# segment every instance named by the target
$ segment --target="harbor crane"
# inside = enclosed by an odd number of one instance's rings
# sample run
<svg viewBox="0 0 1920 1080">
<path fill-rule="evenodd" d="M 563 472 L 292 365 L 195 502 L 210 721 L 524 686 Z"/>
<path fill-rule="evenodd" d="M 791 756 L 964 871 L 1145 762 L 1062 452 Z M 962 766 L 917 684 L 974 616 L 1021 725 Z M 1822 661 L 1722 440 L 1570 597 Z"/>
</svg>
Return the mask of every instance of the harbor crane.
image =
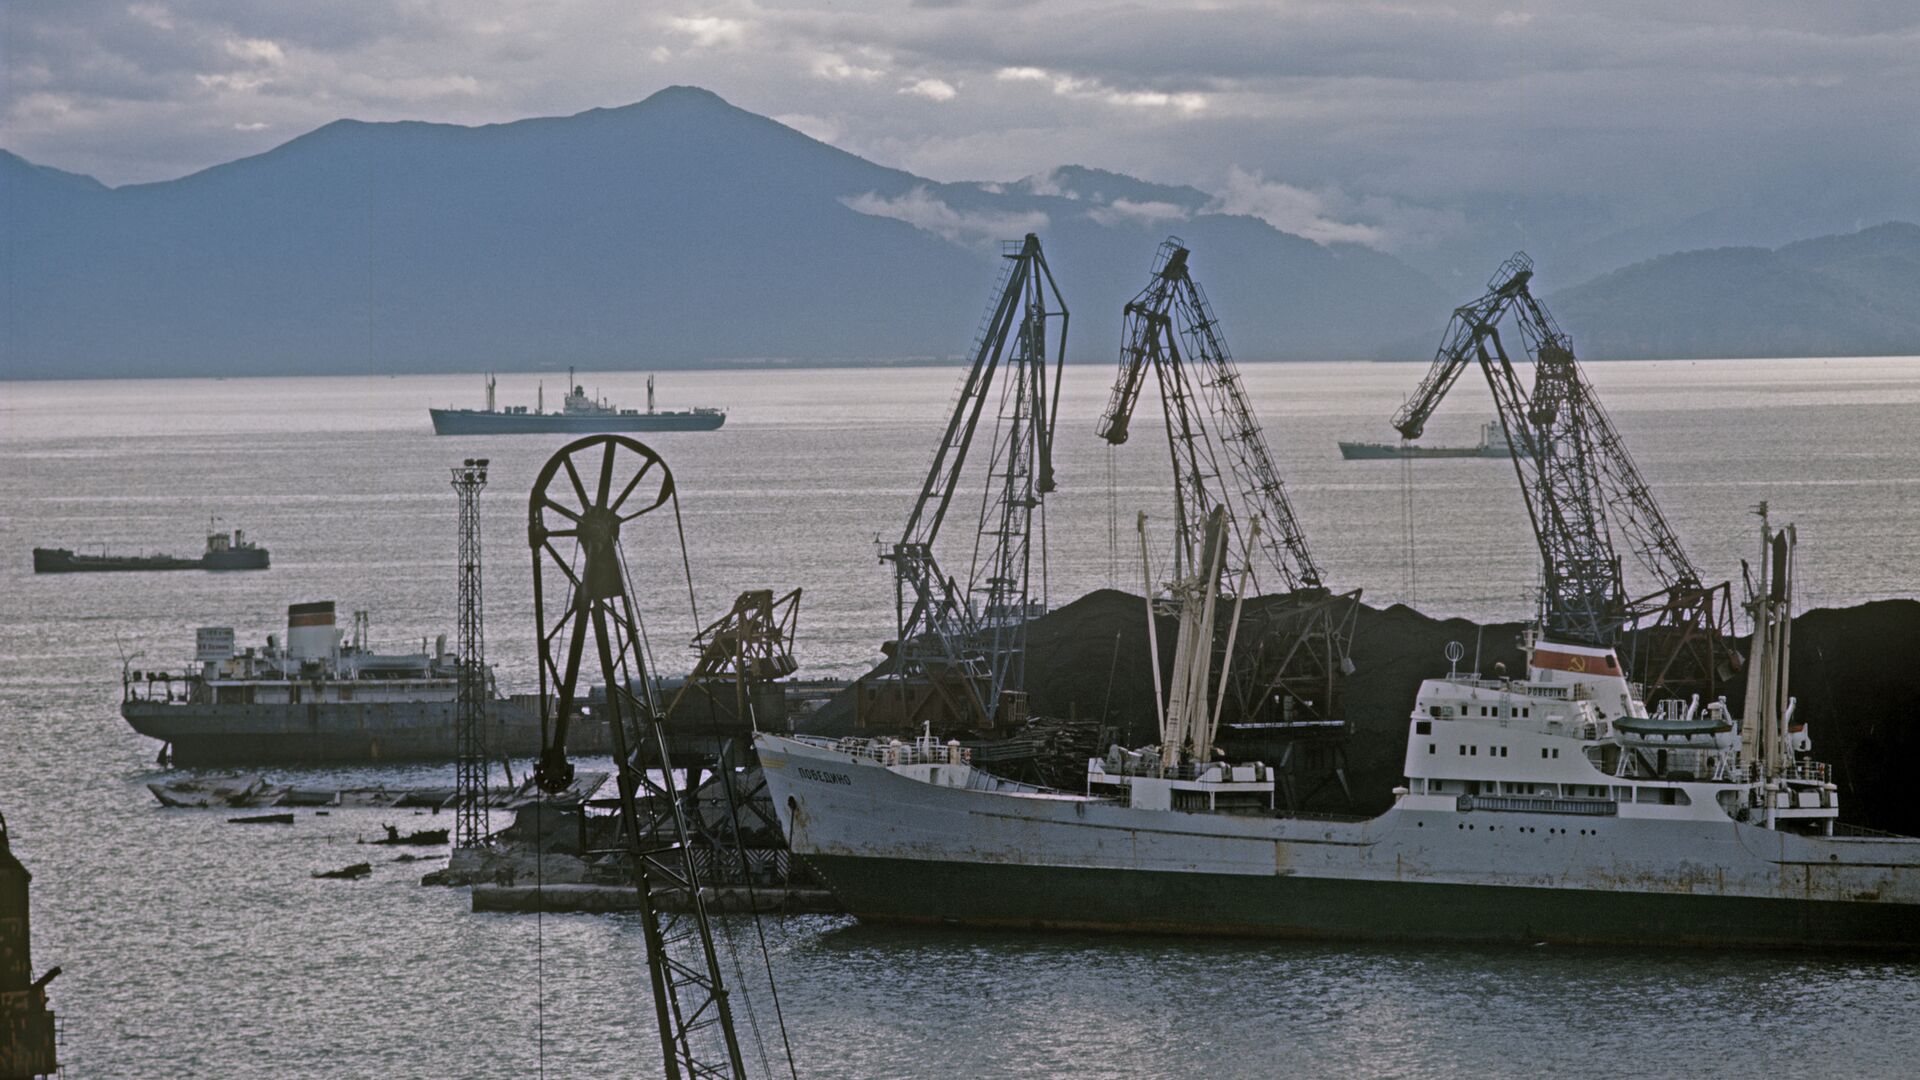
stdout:
<svg viewBox="0 0 1920 1080">
<path fill-rule="evenodd" d="M 1119 371 L 1097 433 L 1111 445 L 1124 444 L 1150 371 L 1158 387 L 1174 475 L 1175 581 L 1209 565 L 1222 578 L 1224 595 L 1245 601 L 1259 598 L 1262 589 L 1290 593 L 1286 601 L 1244 605 L 1249 626 L 1229 631 L 1243 652 L 1228 664 L 1240 726 L 1276 732 L 1286 725 L 1335 723 L 1341 687 L 1350 668 L 1349 647 L 1360 592 L 1331 594 L 1307 541 L 1208 299 L 1189 269 L 1189 250 L 1178 237 L 1169 237 L 1158 249 L 1148 285 L 1126 305 Z M 1208 524 L 1216 510 L 1224 510 L 1225 556 L 1215 561 L 1206 552 Z"/>
<path fill-rule="evenodd" d="M 1710 692 L 1730 674 L 1731 601 L 1729 584 L 1706 586 L 1576 360 L 1570 339 L 1529 289 L 1534 266 L 1523 252 L 1503 262 L 1481 297 L 1456 309 L 1427 376 L 1391 422 L 1405 439 L 1418 438 L 1435 409 L 1466 368 L 1477 363 L 1485 376 L 1513 453 L 1512 459 L 1543 559 L 1542 630 L 1553 640 L 1612 647 L 1631 627 L 1648 630 L 1649 655 L 1636 671 L 1651 693 Z M 1628 595 L 1615 536 L 1659 584 L 1658 591 L 1636 599 Z M 1535 369 L 1531 392 L 1523 386 L 1499 327 L 1511 320 Z"/>
<path fill-rule="evenodd" d="M 530 497 L 528 536 L 532 555 L 543 749 L 533 774 L 541 790 L 556 793 L 571 783 L 574 771 L 566 750 L 572 722 L 605 723 L 615 759 L 620 832 L 640 903 L 658 1032 L 668 1080 L 749 1075 L 700 882 L 691 824 L 670 754 L 666 716 L 621 543 L 622 527 L 644 515 L 667 509 L 679 536 L 679 508 L 673 476 L 663 460 L 647 446 L 623 435 L 595 435 L 570 443 L 555 454 L 538 474 Z M 606 695 L 589 701 L 580 679 L 591 644 Z"/>
<path fill-rule="evenodd" d="M 1055 489 L 1052 450 L 1058 391 L 1069 315 L 1035 234 L 1028 234 L 1021 243 L 1004 245 L 999 280 L 976 338 L 972 361 L 900 540 L 880 555 L 894 567 L 897 623 L 892 669 L 904 696 L 909 683 L 924 684 L 929 695 L 921 704 L 937 711 L 940 725 L 983 730 L 1016 726 L 1024 715 L 1026 625 L 1045 605 L 1044 497 Z M 997 381 L 999 403 L 970 569 L 964 584 L 943 569 L 934 548 L 962 480 L 963 469 Z M 900 717 L 911 728 L 936 717 L 924 714 Z M 1047 380 L 1051 352 L 1052 386 Z"/>
</svg>

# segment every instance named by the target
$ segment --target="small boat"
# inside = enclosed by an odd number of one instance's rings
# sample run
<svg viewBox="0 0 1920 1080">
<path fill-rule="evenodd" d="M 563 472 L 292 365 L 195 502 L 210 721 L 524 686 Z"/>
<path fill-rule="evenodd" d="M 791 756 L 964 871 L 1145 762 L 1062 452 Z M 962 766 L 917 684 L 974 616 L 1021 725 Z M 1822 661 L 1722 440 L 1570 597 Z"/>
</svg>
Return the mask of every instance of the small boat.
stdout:
<svg viewBox="0 0 1920 1080">
<path fill-rule="evenodd" d="M 316 879 L 356 880 L 368 876 L 373 872 L 370 863 L 361 862 L 337 870 L 312 872 L 309 876 Z"/>
<path fill-rule="evenodd" d="M 1498 422 L 1488 422 L 1481 425 L 1481 439 L 1477 445 L 1468 447 L 1439 447 L 1421 446 L 1406 442 L 1395 444 L 1339 441 L 1344 460 L 1367 460 L 1409 458 L 1483 458 L 1508 459 L 1517 455 L 1525 456 L 1524 449 L 1516 450 L 1510 443 Z"/>
<path fill-rule="evenodd" d="M 402 835 L 397 827 L 389 824 L 383 826 L 386 836 L 371 842 L 376 845 L 396 846 L 435 846 L 447 843 L 450 830 L 444 828 L 413 831 Z"/>
</svg>

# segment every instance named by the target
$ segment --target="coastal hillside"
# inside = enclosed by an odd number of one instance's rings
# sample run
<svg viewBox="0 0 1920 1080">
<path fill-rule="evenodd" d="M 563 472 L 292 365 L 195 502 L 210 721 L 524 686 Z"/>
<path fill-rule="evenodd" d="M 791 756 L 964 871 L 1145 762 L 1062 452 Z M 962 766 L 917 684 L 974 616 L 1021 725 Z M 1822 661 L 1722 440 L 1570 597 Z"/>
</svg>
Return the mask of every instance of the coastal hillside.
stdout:
<svg viewBox="0 0 1920 1080">
<path fill-rule="evenodd" d="M 940 183 L 870 162 L 692 87 L 672 87 L 630 106 L 488 126 L 337 121 L 264 153 L 169 181 L 115 188 L 0 151 L 3 378 L 430 372 L 577 367 L 614 370 L 720 363 L 865 363 L 957 358 L 968 351 L 1004 242 L 1038 231 L 1073 316 L 1068 359 L 1109 364 L 1117 353 L 1121 306 L 1142 287 L 1157 244 L 1170 233 L 1185 239 L 1232 348 L 1242 360 L 1429 359 L 1448 311 L 1464 301 L 1394 256 L 1351 243 L 1318 243 L 1222 208 L 1214 194 L 1071 165 L 1013 182 Z M 1586 359 L 1920 354 L 1920 225 L 1893 223 L 1775 248 L 1720 248 L 1667 254 L 1573 285 L 1550 259 L 1538 265 L 1549 303 Z"/>
<path fill-rule="evenodd" d="M 1362 357 L 1423 325 L 1447 300 L 1426 278 L 1389 256 L 1349 244 L 1319 245 L 1250 217 L 1211 213 L 1207 194 L 1071 167 L 1016 183 L 940 184 L 868 162 L 695 88 L 677 87 L 626 107 L 475 128 L 439 124 L 335 122 L 264 153 L 167 182 L 107 188 L 92 180 L 0 154 L 8 211 L 5 233 L 7 377 L 52 377 L 464 371 L 568 365 L 614 370 L 723 361 L 894 361 L 965 354 L 997 270 L 1000 242 L 1038 231 L 1072 313 L 1071 359 L 1111 362 L 1117 352 L 1121 305 L 1143 285 L 1157 244 L 1171 231 L 1185 237 L 1235 350 L 1246 359 Z"/>
<path fill-rule="evenodd" d="M 1920 353 L 1920 254 L 1920 226 L 1898 221 L 1847 234 L 1812 239 L 1774 249 L 1739 247 L 1681 252 L 1629 266 L 1547 297 L 1558 320 L 1574 337 L 1578 354 L 1589 359 L 1796 357 L 1830 355 L 1907 355 Z"/>
</svg>

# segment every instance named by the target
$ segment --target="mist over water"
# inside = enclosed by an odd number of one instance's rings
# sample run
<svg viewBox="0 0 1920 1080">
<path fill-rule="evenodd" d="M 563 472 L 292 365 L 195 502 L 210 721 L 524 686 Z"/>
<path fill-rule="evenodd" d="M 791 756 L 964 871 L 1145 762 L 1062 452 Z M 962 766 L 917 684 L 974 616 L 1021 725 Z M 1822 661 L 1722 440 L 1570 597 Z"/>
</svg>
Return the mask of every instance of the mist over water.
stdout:
<svg viewBox="0 0 1920 1080">
<path fill-rule="evenodd" d="M 199 625 L 231 625 L 243 647 L 283 630 L 288 603 L 326 599 L 370 612 L 376 643 L 400 649 L 454 630 L 456 508 L 447 470 L 469 456 L 493 461 L 483 505 L 488 651 L 508 689 L 527 689 L 534 671 L 526 487 L 563 436 L 434 438 L 426 406 L 480 404 L 478 376 L 0 384 L 0 807 L 34 879 L 36 967 L 64 966 L 49 992 L 66 1025 L 68 1075 L 524 1075 L 537 1069 L 536 1024 L 552 1075 L 650 1074 L 656 1056 L 639 924 L 626 918 L 471 915 L 465 891 L 418 887 L 427 864 L 397 864 L 354 841 L 426 822 L 392 811 L 301 812 L 294 828 L 228 827 L 221 811 L 163 811 L 147 791 L 157 748 L 117 717 L 119 668 L 180 668 Z M 802 1075 L 1534 1075 L 1548 1071 L 1674 1076 L 1780 1068 L 1897 1076 L 1919 1053 L 1920 964 L 1857 958 L 1281 945 L 865 928 L 837 919 L 794 918 L 767 925 Z M 660 407 L 726 406 L 722 431 L 643 435 L 676 472 L 701 621 L 746 589 L 804 587 L 798 652 L 804 674 L 848 676 L 867 669 L 894 625 L 892 580 L 874 545 L 897 538 L 953 399 L 957 370 L 925 369 L 674 373 L 660 381 Z M 1590 364 L 1588 372 L 1677 530 L 1710 580 L 1733 576 L 1756 544 L 1754 503 L 1799 526 L 1803 608 L 1914 594 L 1920 502 L 1920 359 Z M 1248 365 L 1245 381 L 1328 583 L 1440 615 L 1511 619 L 1526 615 L 1538 560 L 1511 465 L 1496 460 L 1344 462 L 1336 439 L 1392 440 L 1386 421 L 1423 374 L 1416 365 Z M 1047 509 L 1047 592 L 1056 605 L 1105 585 L 1141 588 L 1134 515 L 1145 509 L 1164 531 L 1170 502 L 1167 453 L 1150 392 L 1129 444 L 1111 453 L 1093 434 L 1111 371 L 1091 364 L 1068 368 L 1056 442 L 1060 488 Z M 211 515 L 271 548 L 272 571 L 33 576 L 32 546 L 197 553 Z M 694 623 L 670 519 L 654 514 L 627 538 L 660 667 L 683 670 Z M 1469 372 L 1422 442 L 1467 445 L 1493 412 L 1485 387 Z M 945 526 L 942 563 L 963 577 L 980 508 L 983 444 Z M 302 771 L 303 784 L 446 783 L 451 767 Z M 563 376 L 503 375 L 502 404 L 557 401 Z M 583 374 L 580 381 L 628 408 L 644 402 L 644 373 Z M 368 859 L 376 868 L 366 882 L 312 881 L 308 873 Z"/>
</svg>

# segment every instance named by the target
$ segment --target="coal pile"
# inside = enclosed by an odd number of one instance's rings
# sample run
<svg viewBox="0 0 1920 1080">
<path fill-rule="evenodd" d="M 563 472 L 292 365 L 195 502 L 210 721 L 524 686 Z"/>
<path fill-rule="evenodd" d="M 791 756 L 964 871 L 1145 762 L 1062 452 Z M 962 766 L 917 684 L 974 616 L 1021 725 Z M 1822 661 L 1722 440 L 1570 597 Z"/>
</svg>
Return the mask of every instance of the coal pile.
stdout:
<svg viewBox="0 0 1920 1080">
<path fill-rule="evenodd" d="M 1807 721 L 1816 759 L 1835 765 L 1846 822 L 1920 836 L 1920 808 L 1904 797 L 1904 770 L 1920 750 L 1920 601 L 1896 600 L 1805 613 L 1795 620 L 1791 679 L 1800 719 Z M 1401 782 L 1409 716 L 1420 681 L 1447 673 L 1446 644 L 1460 641 L 1466 653 L 1460 668 L 1491 674 L 1499 662 L 1516 675 L 1524 671 L 1520 622 L 1480 625 L 1464 619 L 1437 620 L 1399 604 L 1381 610 L 1360 605 L 1350 653 L 1356 669 L 1347 682 L 1345 713 L 1353 729 L 1347 755 L 1354 806 L 1336 790 L 1324 790 L 1305 808 L 1376 813 L 1391 804 L 1391 789 Z M 1096 721 L 1124 745 L 1139 746 L 1158 737 L 1143 601 L 1138 595 L 1102 589 L 1043 616 L 1029 627 L 1028 690 L 1032 715 Z M 805 726 L 804 734 L 853 735 L 851 696 L 846 693 L 825 705 Z M 1157 624 L 1163 674 L 1170 673 L 1175 621 L 1165 617 Z M 1736 679 L 1727 697 L 1738 710 L 1744 684 Z"/>
<path fill-rule="evenodd" d="M 1920 600 L 1876 601 L 1845 609 L 1818 609 L 1796 617 L 1791 638 L 1790 693 L 1798 700 L 1795 721 L 1806 720 L 1813 747 L 1812 758 L 1834 765 L 1844 821 L 1907 835 L 1920 835 L 1920 809 L 1910 797 L 1912 784 L 1906 773 L 1920 757 Z"/>
</svg>

